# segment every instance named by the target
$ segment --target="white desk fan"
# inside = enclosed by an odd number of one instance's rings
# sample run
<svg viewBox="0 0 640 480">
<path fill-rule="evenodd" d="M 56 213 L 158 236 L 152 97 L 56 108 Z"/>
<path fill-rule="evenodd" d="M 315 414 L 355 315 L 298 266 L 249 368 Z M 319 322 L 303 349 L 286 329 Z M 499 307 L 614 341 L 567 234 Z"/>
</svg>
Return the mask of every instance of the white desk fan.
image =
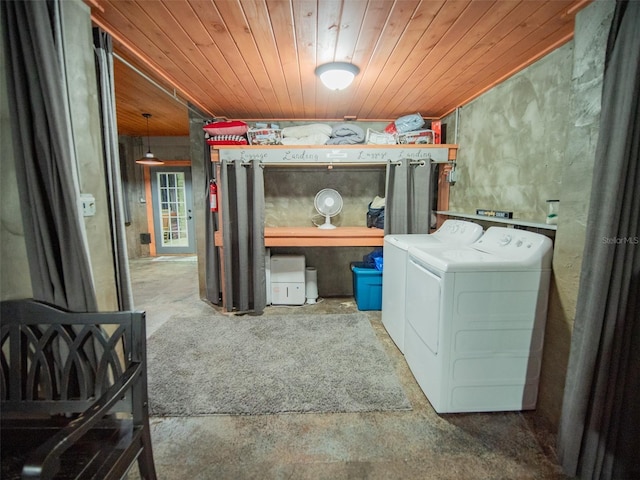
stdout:
<svg viewBox="0 0 640 480">
<path fill-rule="evenodd" d="M 330 218 L 340 213 L 343 205 L 343 201 L 341 195 L 336 190 L 327 188 L 319 191 L 316 195 L 314 201 L 314 205 L 318 213 L 325 216 L 325 223 L 318 226 L 321 229 L 333 229 L 337 227 L 332 224 Z"/>
</svg>

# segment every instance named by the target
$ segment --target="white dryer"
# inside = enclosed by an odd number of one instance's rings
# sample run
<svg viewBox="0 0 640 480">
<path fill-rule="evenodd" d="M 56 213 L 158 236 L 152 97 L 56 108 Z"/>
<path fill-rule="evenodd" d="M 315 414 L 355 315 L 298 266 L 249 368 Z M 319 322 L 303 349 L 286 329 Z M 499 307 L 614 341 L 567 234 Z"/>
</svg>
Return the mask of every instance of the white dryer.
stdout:
<svg viewBox="0 0 640 480">
<path fill-rule="evenodd" d="M 457 220 L 446 220 L 437 231 L 432 234 L 389 234 L 384 237 L 384 265 L 382 273 L 382 321 L 385 328 L 401 352 L 404 353 L 406 286 L 406 268 L 408 257 L 407 252 L 410 246 L 421 246 L 464 245 L 472 243 L 482 235 L 482 227 L 475 223 Z"/>
<path fill-rule="evenodd" d="M 551 267 L 552 243 L 548 237 L 527 231 L 491 226 L 477 242 L 465 247 L 410 248 L 407 270 L 407 330 L 405 336 L 405 358 L 415 378 L 437 413 L 522 410 L 536 407 Z"/>
</svg>

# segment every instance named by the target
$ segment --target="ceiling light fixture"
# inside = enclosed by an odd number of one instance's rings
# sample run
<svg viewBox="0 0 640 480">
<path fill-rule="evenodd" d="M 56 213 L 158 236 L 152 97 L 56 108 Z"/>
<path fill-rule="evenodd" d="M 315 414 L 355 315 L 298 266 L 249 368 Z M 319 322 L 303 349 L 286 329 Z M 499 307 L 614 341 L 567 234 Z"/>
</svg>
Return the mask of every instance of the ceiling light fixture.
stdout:
<svg viewBox="0 0 640 480">
<path fill-rule="evenodd" d="M 332 90 L 341 90 L 347 88 L 352 82 L 360 70 L 356 65 L 344 62 L 331 62 L 318 66 L 315 70 L 315 74 L 320 77 L 323 84 L 328 88 Z"/>
<path fill-rule="evenodd" d="M 148 150 L 146 154 L 141 158 L 135 161 L 139 164 L 151 166 L 155 166 L 164 164 L 164 162 L 156 157 L 151 152 L 150 148 L 149 131 L 149 119 L 152 115 L 148 113 L 143 113 L 142 116 L 146 118 L 147 126 L 147 142 Z"/>
</svg>

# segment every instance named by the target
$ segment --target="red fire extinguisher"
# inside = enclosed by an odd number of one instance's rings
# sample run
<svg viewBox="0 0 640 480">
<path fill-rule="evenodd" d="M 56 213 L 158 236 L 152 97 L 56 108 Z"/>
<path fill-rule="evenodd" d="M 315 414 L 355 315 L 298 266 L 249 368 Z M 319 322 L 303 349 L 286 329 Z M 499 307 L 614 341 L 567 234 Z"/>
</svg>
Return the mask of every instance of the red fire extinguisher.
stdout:
<svg viewBox="0 0 640 480">
<path fill-rule="evenodd" d="M 210 211 L 213 212 L 218 212 L 217 186 L 214 180 L 210 181 L 209 195 Z"/>
</svg>

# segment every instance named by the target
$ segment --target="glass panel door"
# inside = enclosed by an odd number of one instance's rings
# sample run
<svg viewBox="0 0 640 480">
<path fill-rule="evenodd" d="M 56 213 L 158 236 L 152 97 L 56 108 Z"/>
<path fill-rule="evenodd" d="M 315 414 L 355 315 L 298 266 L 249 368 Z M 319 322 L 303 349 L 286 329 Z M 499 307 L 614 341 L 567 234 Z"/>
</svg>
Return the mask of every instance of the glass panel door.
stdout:
<svg viewBox="0 0 640 480">
<path fill-rule="evenodd" d="M 155 232 L 156 253 L 161 254 L 180 254 L 195 253 L 192 198 L 190 169 L 181 167 L 159 167 L 151 170 L 152 190 Z"/>
</svg>

